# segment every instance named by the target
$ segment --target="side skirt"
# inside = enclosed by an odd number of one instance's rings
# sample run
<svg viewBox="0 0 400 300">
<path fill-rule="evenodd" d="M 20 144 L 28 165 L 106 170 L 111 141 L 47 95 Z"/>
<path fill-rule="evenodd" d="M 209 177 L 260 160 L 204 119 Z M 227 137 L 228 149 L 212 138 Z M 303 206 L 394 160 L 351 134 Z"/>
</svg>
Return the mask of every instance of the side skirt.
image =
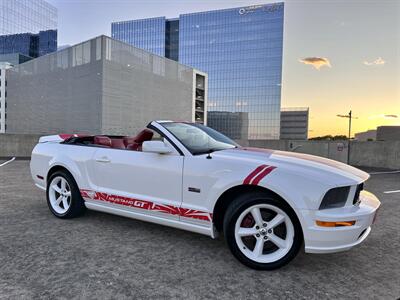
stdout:
<svg viewBox="0 0 400 300">
<path fill-rule="evenodd" d="M 85 205 L 88 209 L 117 215 L 130 218 L 158 224 L 175 228 L 189 231 L 209 236 L 213 238 L 215 237 L 213 228 L 183 222 L 176 220 L 167 219 L 159 217 L 126 210 L 124 210 L 119 208 L 106 206 L 101 204 L 85 201 Z"/>
</svg>

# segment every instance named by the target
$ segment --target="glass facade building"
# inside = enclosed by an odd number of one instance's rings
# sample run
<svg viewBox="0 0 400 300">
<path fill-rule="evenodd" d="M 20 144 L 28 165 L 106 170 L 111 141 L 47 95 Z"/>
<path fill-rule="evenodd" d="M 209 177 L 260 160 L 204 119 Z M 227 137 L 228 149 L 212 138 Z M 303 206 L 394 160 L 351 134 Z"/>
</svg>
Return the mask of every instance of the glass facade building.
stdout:
<svg viewBox="0 0 400 300">
<path fill-rule="evenodd" d="M 278 139 L 280 132 L 280 116 L 282 69 L 284 3 L 260 5 L 180 15 L 178 19 L 155 18 L 164 21 L 161 31 L 153 26 L 153 30 L 146 28 L 146 34 L 140 31 L 140 39 L 152 39 L 153 34 L 161 40 L 164 35 L 164 52 L 157 53 L 150 47 L 138 42 L 138 32 L 132 34 L 129 24 L 134 23 L 136 27 L 149 23 L 149 19 L 112 23 L 112 36 L 117 39 L 122 35 L 131 35 L 130 39 L 123 40 L 128 43 L 167 57 L 208 73 L 209 78 L 208 111 L 208 124 L 235 139 Z M 171 22 L 175 22 L 174 29 L 171 36 Z"/>
<path fill-rule="evenodd" d="M 57 50 L 57 9 L 43 0 L 0 0 L 0 54 L 9 54 L 14 53 L 32 57 L 36 57 L 50 53 Z"/>
<path fill-rule="evenodd" d="M 135 46 L 136 47 L 144 49 L 153 53 L 161 56 L 165 56 L 165 43 L 166 21 L 166 17 L 159 17 L 147 19 L 112 23 L 112 38 L 116 39 Z"/>
</svg>

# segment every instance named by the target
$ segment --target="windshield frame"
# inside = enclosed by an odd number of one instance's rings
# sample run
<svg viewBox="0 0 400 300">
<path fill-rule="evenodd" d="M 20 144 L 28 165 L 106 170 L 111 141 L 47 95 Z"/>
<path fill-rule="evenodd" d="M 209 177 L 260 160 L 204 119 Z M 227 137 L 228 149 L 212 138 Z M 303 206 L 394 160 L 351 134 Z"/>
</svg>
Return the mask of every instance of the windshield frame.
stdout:
<svg viewBox="0 0 400 300">
<path fill-rule="evenodd" d="M 185 122 L 169 121 L 167 122 L 159 122 L 158 124 L 160 125 L 170 134 L 190 153 L 195 156 L 200 155 L 208 154 L 216 151 L 220 151 L 224 150 L 233 149 L 241 147 L 240 145 L 228 137 L 214 129 L 199 123 Z M 215 138 L 206 131 L 210 131 L 215 134 L 220 136 L 228 142 L 226 144 L 233 146 L 232 147 L 220 148 L 208 148 L 201 151 L 192 149 L 187 145 L 166 126 L 166 124 L 181 124 L 188 125 L 200 130 L 205 134 L 211 138 L 215 140 Z M 219 142 L 224 143 L 220 141 L 216 140 Z"/>
</svg>

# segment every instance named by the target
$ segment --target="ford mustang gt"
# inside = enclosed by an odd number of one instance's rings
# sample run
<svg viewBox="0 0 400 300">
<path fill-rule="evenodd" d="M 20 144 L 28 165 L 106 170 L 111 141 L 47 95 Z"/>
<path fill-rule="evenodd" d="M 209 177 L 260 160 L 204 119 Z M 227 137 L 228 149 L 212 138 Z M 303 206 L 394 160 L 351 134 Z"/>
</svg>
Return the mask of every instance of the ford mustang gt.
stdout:
<svg viewBox="0 0 400 300">
<path fill-rule="evenodd" d="M 78 135 L 65 134 L 41 137 L 33 150 L 31 161 L 31 173 L 36 186 L 46 191 L 47 201 L 50 211 L 58 218 L 71 218 L 79 216 L 87 209 L 105 212 L 191 231 L 215 238 L 220 232 L 224 237 L 233 255 L 241 262 L 254 269 L 270 270 L 281 267 L 293 259 L 302 247 L 309 253 L 328 253 L 346 250 L 361 243 L 370 233 L 380 202 L 374 195 L 364 190 L 363 185 L 370 175 L 343 163 L 305 154 L 264 149 L 242 147 L 217 131 L 199 124 L 168 121 L 154 121 L 135 136 Z"/>
</svg>

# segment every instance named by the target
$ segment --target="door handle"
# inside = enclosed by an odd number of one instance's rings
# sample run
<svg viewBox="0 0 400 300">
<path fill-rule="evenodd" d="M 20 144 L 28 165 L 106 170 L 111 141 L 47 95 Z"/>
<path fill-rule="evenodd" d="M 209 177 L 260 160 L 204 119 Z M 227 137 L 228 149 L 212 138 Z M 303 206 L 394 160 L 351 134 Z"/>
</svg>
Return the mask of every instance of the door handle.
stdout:
<svg viewBox="0 0 400 300">
<path fill-rule="evenodd" d="M 98 162 L 105 163 L 109 163 L 110 161 L 111 160 L 106 157 L 100 157 L 102 158 L 97 158 L 96 161 Z"/>
</svg>

